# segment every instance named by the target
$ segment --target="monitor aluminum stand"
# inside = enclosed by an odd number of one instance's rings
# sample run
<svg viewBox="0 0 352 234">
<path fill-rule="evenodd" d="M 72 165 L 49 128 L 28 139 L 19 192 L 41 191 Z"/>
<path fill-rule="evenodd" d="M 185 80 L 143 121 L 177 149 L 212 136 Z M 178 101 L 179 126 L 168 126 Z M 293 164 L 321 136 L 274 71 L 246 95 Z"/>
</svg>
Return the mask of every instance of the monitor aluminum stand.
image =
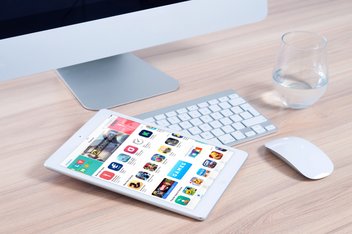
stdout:
<svg viewBox="0 0 352 234">
<path fill-rule="evenodd" d="M 163 73 L 137 57 L 133 54 L 127 53 L 80 64 L 57 69 L 60 76 L 84 108 L 91 110 L 98 110 L 106 108 L 110 108 L 140 100 L 177 90 L 179 85 L 177 80 Z"/>
</svg>

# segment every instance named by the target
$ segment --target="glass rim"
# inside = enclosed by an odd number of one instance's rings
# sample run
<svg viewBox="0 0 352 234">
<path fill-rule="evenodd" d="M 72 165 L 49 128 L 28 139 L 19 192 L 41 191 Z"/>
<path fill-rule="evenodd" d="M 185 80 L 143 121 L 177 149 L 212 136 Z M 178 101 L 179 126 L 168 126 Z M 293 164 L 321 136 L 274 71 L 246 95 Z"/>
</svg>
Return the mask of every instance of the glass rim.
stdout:
<svg viewBox="0 0 352 234">
<path fill-rule="evenodd" d="M 283 44 L 288 46 L 293 47 L 298 50 L 319 50 L 323 49 L 327 47 L 327 42 L 328 42 L 327 38 L 323 35 L 315 32 L 307 31 L 290 31 L 285 33 L 281 36 L 281 40 Z M 303 34 L 312 36 L 316 38 L 318 43 L 313 47 L 300 47 L 296 45 L 293 43 L 288 42 L 287 37 L 288 36 L 293 34 Z"/>
</svg>

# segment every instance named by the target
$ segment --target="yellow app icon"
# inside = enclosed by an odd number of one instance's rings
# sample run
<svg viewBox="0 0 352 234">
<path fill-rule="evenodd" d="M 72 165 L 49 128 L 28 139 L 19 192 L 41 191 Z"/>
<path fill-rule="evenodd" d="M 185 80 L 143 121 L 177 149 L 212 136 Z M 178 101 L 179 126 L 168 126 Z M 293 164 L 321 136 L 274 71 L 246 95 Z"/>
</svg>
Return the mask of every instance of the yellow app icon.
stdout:
<svg viewBox="0 0 352 234">
<path fill-rule="evenodd" d="M 128 183 L 128 187 L 136 190 L 140 190 L 142 188 L 143 184 L 143 183 L 137 180 L 132 180 Z"/>
</svg>

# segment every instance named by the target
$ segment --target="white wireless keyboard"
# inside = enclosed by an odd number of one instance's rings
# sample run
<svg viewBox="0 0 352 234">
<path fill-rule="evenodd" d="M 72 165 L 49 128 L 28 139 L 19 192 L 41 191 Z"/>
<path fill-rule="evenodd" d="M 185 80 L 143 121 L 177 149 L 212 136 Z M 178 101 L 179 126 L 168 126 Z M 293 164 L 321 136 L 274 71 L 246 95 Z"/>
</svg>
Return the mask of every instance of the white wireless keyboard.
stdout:
<svg viewBox="0 0 352 234">
<path fill-rule="evenodd" d="M 166 127 L 181 133 L 185 133 L 218 143 L 230 146 L 244 142 L 275 132 L 278 129 L 266 118 L 242 98 L 232 90 L 226 91 L 203 97 L 150 112 L 135 116 L 138 118 L 146 120 L 147 122 L 154 123 L 160 126 Z"/>
</svg>

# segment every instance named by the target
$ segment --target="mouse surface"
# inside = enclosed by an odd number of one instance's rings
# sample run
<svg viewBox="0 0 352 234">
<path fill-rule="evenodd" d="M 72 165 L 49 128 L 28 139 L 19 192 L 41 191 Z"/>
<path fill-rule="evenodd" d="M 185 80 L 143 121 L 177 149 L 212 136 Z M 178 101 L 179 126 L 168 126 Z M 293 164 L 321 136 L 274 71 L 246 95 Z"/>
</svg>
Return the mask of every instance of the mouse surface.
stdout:
<svg viewBox="0 0 352 234">
<path fill-rule="evenodd" d="M 312 143 L 302 138 L 296 137 L 284 137 L 266 143 L 265 147 L 272 151 L 273 153 L 286 162 L 304 176 L 310 179 L 320 179 L 325 177 L 329 175 L 333 172 L 334 166 L 332 162 L 326 154 L 316 146 Z"/>
</svg>

